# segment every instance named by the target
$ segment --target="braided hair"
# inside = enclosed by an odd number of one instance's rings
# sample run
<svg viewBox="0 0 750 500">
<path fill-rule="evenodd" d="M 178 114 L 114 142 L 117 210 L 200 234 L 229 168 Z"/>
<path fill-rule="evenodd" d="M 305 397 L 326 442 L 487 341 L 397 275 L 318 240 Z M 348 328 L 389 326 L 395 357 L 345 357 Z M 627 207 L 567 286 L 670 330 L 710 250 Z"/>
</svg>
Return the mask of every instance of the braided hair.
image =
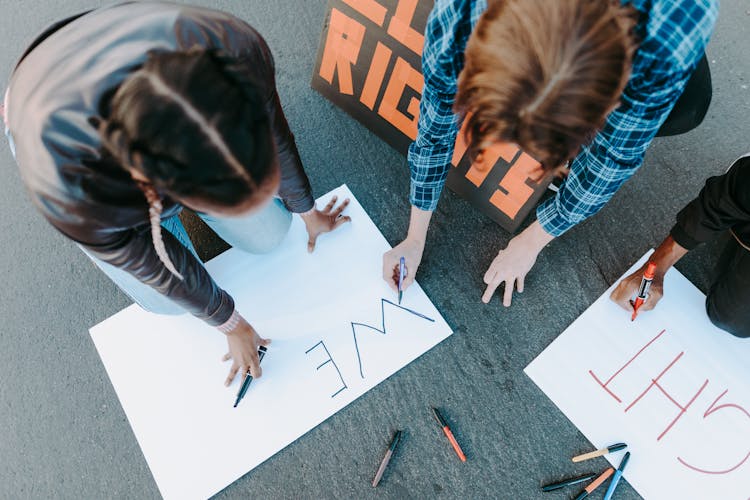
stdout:
<svg viewBox="0 0 750 500">
<path fill-rule="evenodd" d="M 149 181 L 136 183 L 143 192 L 148 206 L 154 248 L 167 269 L 182 280 L 169 257 L 161 237 L 161 201 L 164 195 L 176 200 L 187 199 L 199 200 L 221 207 L 231 207 L 265 197 L 279 176 L 268 113 L 265 106 L 267 94 L 253 78 L 248 67 L 240 61 L 216 50 L 192 49 L 185 52 L 150 52 L 144 65 L 129 75 L 115 92 L 99 126 L 103 146 L 123 167 L 138 173 Z"/>
</svg>

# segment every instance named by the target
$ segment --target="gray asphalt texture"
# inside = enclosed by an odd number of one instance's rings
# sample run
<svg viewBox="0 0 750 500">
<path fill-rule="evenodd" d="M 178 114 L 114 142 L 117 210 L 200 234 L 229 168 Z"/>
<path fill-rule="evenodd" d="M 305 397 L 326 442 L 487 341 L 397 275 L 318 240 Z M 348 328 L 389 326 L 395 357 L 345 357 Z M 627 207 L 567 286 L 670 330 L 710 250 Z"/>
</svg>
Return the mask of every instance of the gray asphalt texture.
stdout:
<svg viewBox="0 0 750 500">
<path fill-rule="evenodd" d="M 578 491 L 542 495 L 540 483 L 604 468 L 604 459 L 573 465 L 568 458 L 591 445 L 521 370 L 549 344 L 647 249 L 658 244 L 672 225 L 677 211 L 698 192 L 706 177 L 723 172 L 734 158 L 750 150 L 750 57 L 748 53 L 750 3 L 745 0 L 723 0 L 717 28 L 707 51 L 713 77 L 713 101 L 704 124 L 686 135 L 655 140 L 643 167 L 599 214 L 550 244 L 526 280 L 526 291 L 505 310 L 497 299 L 490 305 L 481 304 L 483 272 L 511 236 L 449 191 L 445 193 L 433 220 L 418 280 L 455 331 L 454 335 L 220 493 L 217 498 L 563 498 Z M 87 330 L 128 305 L 130 301 L 69 241 L 60 235 L 35 211 L 25 193 L 6 141 L 0 141 L 0 234 L 2 290 L 0 340 L 0 498 L 155 498 L 160 495 Z M 326 0 L 196 1 L 232 13 L 254 25 L 267 39 L 277 60 L 279 92 L 317 196 L 346 182 L 392 245 L 404 236 L 408 220 L 408 176 L 405 158 L 308 87 L 326 7 Z M 24 1 L 0 0 L 0 80 L 7 81 L 13 62 L 37 33 L 53 21 L 104 3 L 80 0 Z M 715 242 L 695 250 L 676 267 L 705 292 L 720 245 Z M 440 406 L 469 458 L 460 464 L 429 414 L 429 405 Z M 405 429 L 407 434 L 377 490 L 369 484 L 394 429 Z M 203 256 L 212 256 L 225 247 L 199 226 L 196 242 Z M 630 486 L 622 483 L 616 498 L 639 498 Z"/>
</svg>

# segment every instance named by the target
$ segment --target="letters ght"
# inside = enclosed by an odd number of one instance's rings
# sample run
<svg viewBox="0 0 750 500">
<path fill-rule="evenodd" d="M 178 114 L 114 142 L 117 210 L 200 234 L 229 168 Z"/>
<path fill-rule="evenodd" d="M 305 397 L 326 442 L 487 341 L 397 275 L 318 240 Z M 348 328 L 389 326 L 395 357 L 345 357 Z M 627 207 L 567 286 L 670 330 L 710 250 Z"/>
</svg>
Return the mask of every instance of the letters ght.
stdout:
<svg viewBox="0 0 750 500">
<path fill-rule="evenodd" d="M 728 474 L 737 470 L 750 459 L 750 413 L 743 406 L 723 400 L 729 391 L 725 389 L 708 406 L 703 415 L 701 425 L 708 433 L 714 421 L 709 417 L 723 411 L 737 412 L 747 417 L 748 430 L 739 434 L 737 439 L 732 442 L 737 451 L 728 457 L 710 457 L 708 453 L 701 453 L 704 457 L 696 454 L 696 458 L 676 457 L 677 461 L 685 467 L 697 473 L 717 475 Z M 691 397 L 686 401 L 679 401 L 662 381 L 663 376 L 670 371 L 679 369 L 679 361 L 685 356 L 685 351 L 680 351 L 656 374 L 657 368 L 650 382 L 623 410 L 627 413 L 638 405 L 649 405 L 643 397 L 652 392 L 664 398 L 676 408 L 673 418 L 669 420 L 670 416 L 664 416 L 666 425 L 655 439 L 660 442 L 678 423 L 684 414 L 690 410 L 709 385 L 709 378 L 693 388 Z M 629 373 L 628 369 L 634 361 L 644 354 L 655 343 L 666 334 L 667 330 L 662 330 L 641 348 L 611 375 L 604 381 L 590 369 L 589 373 L 600 387 L 619 404 L 624 404 L 623 399 L 610 388 L 611 383 L 620 377 L 627 377 Z M 699 460 L 711 460 L 715 465 L 700 464 Z"/>
</svg>

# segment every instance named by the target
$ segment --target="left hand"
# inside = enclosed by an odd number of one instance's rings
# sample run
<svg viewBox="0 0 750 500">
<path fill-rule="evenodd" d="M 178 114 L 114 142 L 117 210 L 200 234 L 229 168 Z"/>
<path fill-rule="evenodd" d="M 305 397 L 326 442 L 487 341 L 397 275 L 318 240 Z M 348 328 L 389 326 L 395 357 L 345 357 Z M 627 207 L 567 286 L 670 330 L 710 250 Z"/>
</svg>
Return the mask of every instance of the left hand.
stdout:
<svg viewBox="0 0 750 500">
<path fill-rule="evenodd" d="M 503 302 L 504 307 L 510 307 L 514 286 L 519 292 L 523 292 L 525 276 L 531 269 L 535 263 L 538 255 L 544 246 L 553 239 L 541 226 L 538 222 L 534 222 L 532 225 L 511 240 L 506 248 L 500 251 L 484 275 L 484 282 L 488 285 L 482 299 L 483 303 L 489 303 L 495 291 L 501 283 L 505 283 Z"/>
<path fill-rule="evenodd" d="M 320 234 L 333 231 L 342 225 L 351 221 L 351 217 L 342 215 L 342 213 L 348 205 L 350 200 L 346 199 L 337 207 L 335 206 L 338 199 L 335 195 L 323 210 L 314 210 L 306 215 L 302 215 L 309 236 L 308 243 L 308 252 L 312 253 L 315 247 L 316 241 Z"/>
</svg>

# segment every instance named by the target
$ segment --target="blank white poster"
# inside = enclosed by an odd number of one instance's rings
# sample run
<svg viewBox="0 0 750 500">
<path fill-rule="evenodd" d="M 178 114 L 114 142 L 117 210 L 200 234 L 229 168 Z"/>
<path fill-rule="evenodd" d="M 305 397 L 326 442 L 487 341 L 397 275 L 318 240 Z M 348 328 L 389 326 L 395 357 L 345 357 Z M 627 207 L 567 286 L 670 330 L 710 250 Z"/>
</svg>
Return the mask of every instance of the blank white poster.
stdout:
<svg viewBox="0 0 750 500">
<path fill-rule="evenodd" d="M 632 455 L 623 476 L 646 499 L 700 499 L 747 500 L 750 496 L 750 341 L 736 338 L 712 325 L 705 312 L 705 296 L 676 270 L 672 268 L 665 277 L 665 296 L 653 311 L 641 312 L 633 323 L 629 314 L 608 299 L 617 282 L 608 290 L 524 370 L 597 449 L 619 442 L 626 442 Z M 622 451 L 606 457 L 616 467 L 623 455 Z M 646 255 L 622 276 L 629 275 L 646 261 Z"/>
<path fill-rule="evenodd" d="M 242 476 L 449 336 L 453 332 L 417 283 L 406 291 L 401 306 L 382 278 L 382 254 L 391 247 L 345 185 L 318 199 L 319 207 L 335 196 L 353 199 L 346 213 L 353 222 L 319 238 L 314 254 L 306 253 L 307 232 L 297 216 L 284 243 L 270 255 L 254 256 L 232 249 L 206 264 L 218 284 L 232 294 L 238 309 L 263 337 L 273 339 L 262 364 L 263 376 L 254 381 L 238 408 L 233 407 L 241 376 L 228 388 L 222 386 L 230 365 L 219 361 L 228 348 L 224 335 L 189 315 L 173 317 L 149 314 L 134 304 L 92 328 L 90 333 L 162 495 L 166 498 L 208 498 Z"/>
</svg>

